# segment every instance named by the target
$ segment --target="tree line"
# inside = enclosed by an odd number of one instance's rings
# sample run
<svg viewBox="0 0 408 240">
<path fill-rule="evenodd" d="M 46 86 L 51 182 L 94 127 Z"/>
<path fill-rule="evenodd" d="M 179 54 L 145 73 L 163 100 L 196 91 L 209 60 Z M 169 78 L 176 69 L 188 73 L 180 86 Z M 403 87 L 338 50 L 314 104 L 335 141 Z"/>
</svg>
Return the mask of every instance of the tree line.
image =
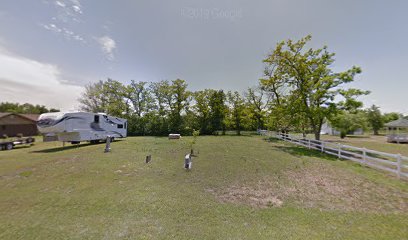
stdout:
<svg viewBox="0 0 408 240">
<path fill-rule="evenodd" d="M 103 112 L 128 119 L 128 130 L 130 135 L 165 135 L 172 133 L 191 134 L 194 129 L 199 130 L 201 134 L 214 134 L 223 133 L 227 130 L 235 130 L 239 135 L 242 130 L 268 129 L 284 132 L 294 131 L 306 134 L 310 133 L 314 134 L 316 140 L 320 139 L 321 128 L 324 122 L 328 121 L 343 134 L 360 127 L 365 128 L 370 125 L 376 135 L 388 117 L 394 119 L 398 114 L 383 116 L 379 112 L 378 107 L 374 106 L 367 110 L 362 110 L 363 104 L 357 98 L 370 92 L 347 87 L 361 71 L 360 67 L 354 66 L 342 72 L 334 72 L 332 66 L 335 61 L 335 54 L 328 51 L 327 45 L 317 49 L 307 48 L 307 43 L 311 41 L 311 36 L 309 35 L 297 41 L 289 40 L 278 42 L 274 50 L 266 56 L 263 62 L 265 66 L 262 77 L 256 87 L 249 88 L 242 93 L 217 89 L 207 89 L 196 91 L 190 91 L 185 80 L 178 79 L 170 81 L 151 82 L 133 81 L 127 85 L 112 79 L 101 81 L 88 85 L 79 101 L 82 105 L 83 110 L 93 112 Z"/>
<path fill-rule="evenodd" d="M 21 104 L 17 103 L 5 102 L 1 102 L 0 105 L 0 112 L 6 112 L 15 113 L 26 114 L 30 113 L 31 114 L 40 114 L 50 112 L 59 112 L 59 109 L 49 108 L 49 110 L 46 106 L 42 105 L 35 105 L 28 103 Z"/>
<path fill-rule="evenodd" d="M 185 80 L 178 79 L 170 81 L 165 80 L 157 82 L 132 81 L 127 85 L 111 78 L 104 81 L 100 81 L 86 86 L 85 91 L 79 100 L 82 105 L 82 110 L 92 112 L 104 112 L 108 114 L 128 119 L 128 134 L 133 135 L 166 135 L 170 133 L 192 134 L 193 130 L 199 130 L 201 134 L 222 134 L 229 130 L 235 130 L 239 135 L 242 130 L 254 130 L 265 127 L 266 105 L 263 91 L 258 88 L 249 88 L 243 95 L 237 92 L 211 89 L 206 89 L 198 91 L 190 91 Z"/>
</svg>

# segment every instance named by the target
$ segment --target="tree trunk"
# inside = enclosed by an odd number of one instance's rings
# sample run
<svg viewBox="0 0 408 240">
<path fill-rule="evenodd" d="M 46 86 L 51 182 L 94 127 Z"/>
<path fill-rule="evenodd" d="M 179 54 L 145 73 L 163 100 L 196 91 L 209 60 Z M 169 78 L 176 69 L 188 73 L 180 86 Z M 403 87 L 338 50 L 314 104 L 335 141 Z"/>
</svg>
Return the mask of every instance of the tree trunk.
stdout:
<svg viewBox="0 0 408 240">
<path fill-rule="evenodd" d="M 320 131 L 318 131 L 314 130 L 315 140 L 320 140 Z"/>
<path fill-rule="evenodd" d="M 373 129 L 374 131 L 374 135 L 379 135 L 378 129 Z"/>
</svg>

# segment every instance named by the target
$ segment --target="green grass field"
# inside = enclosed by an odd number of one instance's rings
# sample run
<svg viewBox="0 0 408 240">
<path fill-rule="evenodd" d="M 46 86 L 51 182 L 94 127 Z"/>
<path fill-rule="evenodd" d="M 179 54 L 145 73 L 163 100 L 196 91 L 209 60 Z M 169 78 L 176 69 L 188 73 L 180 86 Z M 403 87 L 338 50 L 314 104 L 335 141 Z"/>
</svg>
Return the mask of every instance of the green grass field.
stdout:
<svg viewBox="0 0 408 240">
<path fill-rule="evenodd" d="M 200 136 L 194 148 L 197 155 L 193 160 L 193 168 L 190 172 L 183 169 L 183 157 L 189 150 L 189 136 L 179 140 L 151 137 L 133 137 L 112 143 L 112 152 L 103 154 L 104 144 L 94 145 L 84 144 L 62 148 L 60 143 L 37 143 L 32 147 L 0 152 L 0 239 L 408 239 L 408 184 L 388 174 L 346 161 L 342 161 L 279 141 L 267 141 L 258 136 Z M 145 164 L 145 155 L 152 155 L 152 163 Z"/>
<path fill-rule="evenodd" d="M 358 147 L 363 147 L 374 150 L 379 151 L 396 154 L 401 154 L 408 157 L 408 144 L 389 143 L 386 141 L 387 137 L 385 136 L 364 135 L 360 136 L 357 135 L 355 136 L 350 135 L 343 139 L 338 136 L 322 135 L 322 140 L 327 140 L 347 145 L 350 145 Z"/>
</svg>

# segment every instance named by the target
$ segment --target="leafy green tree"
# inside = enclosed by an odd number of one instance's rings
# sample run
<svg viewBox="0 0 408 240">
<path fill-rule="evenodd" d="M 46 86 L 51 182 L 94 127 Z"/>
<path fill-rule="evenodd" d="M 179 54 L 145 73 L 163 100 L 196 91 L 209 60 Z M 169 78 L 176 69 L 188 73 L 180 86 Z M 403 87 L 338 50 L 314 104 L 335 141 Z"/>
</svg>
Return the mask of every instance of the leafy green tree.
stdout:
<svg viewBox="0 0 408 240">
<path fill-rule="evenodd" d="M 0 112 L 5 112 L 18 113 L 25 114 L 29 113 L 34 114 L 40 114 L 50 112 L 59 112 L 59 110 L 57 109 L 52 108 L 48 109 L 48 108 L 42 105 L 34 105 L 29 103 L 19 104 L 20 103 L 1 102 L 0 105 Z"/>
<path fill-rule="evenodd" d="M 400 113 L 394 112 L 390 112 L 392 113 L 384 113 L 383 116 L 383 122 L 386 123 L 397 120 L 402 117 L 402 114 Z"/>
<path fill-rule="evenodd" d="M 200 133 L 205 134 L 211 134 L 213 131 L 211 121 L 211 107 L 210 102 L 215 90 L 209 89 L 204 89 L 206 90 L 197 91 L 193 93 L 195 104 L 193 108 L 199 125 L 200 130 Z"/>
<path fill-rule="evenodd" d="M 230 114 L 230 126 L 235 130 L 236 130 L 237 135 L 240 135 L 243 128 L 245 114 L 244 116 L 245 104 L 244 100 L 242 97 L 237 91 L 233 92 L 229 91 L 227 94 L 228 104 L 229 102 Z"/>
<path fill-rule="evenodd" d="M 153 116 L 148 114 L 150 111 L 154 111 L 156 107 L 152 94 L 146 82 L 137 82 L 132 80 L 129 86 L 125 86 L 127 111 L 128 118 L 130 118 L 129 125 L 129 130 L 132 135 L 146 135 L 148 131 L 148 121 L 150 121 Z"/>
<path fill-rule="evenodd" d="M 311 39 L 310 34 L 296 42 L 291 40 L 283 41 L 277 44 L 274 50 L 264 61 L 267 67 L 268 74 L 266 79 L 261 80 L 261 86 L 270 87 L 274 82 L 276 89 L 285 95 L 283 96 L 289 96 L 287 105 L 296 111 L 301 111 L 308 120 L 316 139 L 320 139 L 320 135 L 321 127 L 325 118 L 329 118 L 336 113 L 337 106 L 335 99 L 340 93 L 340 89 L 344 89 L 344 85 L 353 81 L 356 74 L 362 73 L 360 67 L 353 67 L 346 71 L 337 73 L 332 71 L 331 66 L 334 62 L 334 53 L 330 53 L 325 46 L 319 49 L 306 49 L 306 45 Z M 299 102 L 300 105 L 294 106 L 294 101 Z"/>
<path fill-rule="evenodd" d="M 85 111 L 92 112 L 104 112 L 108 114 L 120 117 L 128 110 L 128 106 L 125 100 L 126 94 L 125 86 L 118 81 L 109 79 L 105 81 L 101 80 L 95 83 L 87 85 L 84 92 L 79 100 L 81 104 L 81 109 Z"/>
<path fill-rule="evenodd" d="M 368 122 L 374 133 L 374 135 L 379 135 L 379 130 L 384 127 L 384 124 L 382 115 L 380 110 L 378 106 L 373 105 L 368 109 L 367 110 L 367 118 Z"/>
<path fill-rule="evenodd" d="M 211 129 L 213 133 L 217 133 L 218 130 L 222 130 L 222 134 L 225 135 L 226 127 L 226 115 L 228 111 L 226 104 L 226 96 L 223 90 L 219 90 L 217 91 L 213 91 L 211 96 L 210 97 L 209 106 L 210 104 L 210 115 Z"/>
<path fill-rule="evenodd" d="M 171 88 L 171 99 L 169 103 L 171 111 L 170 118 L 170 131 L 175 132 L 182 133 L 184 129 L 183 128 L 183 118 L 181 114 L 186 113 L 189 103 L 191 99 L 189 98 L 191 93 L 187 89 L 187 83 L 183 80 L 177 79 L 172 81 Z"/>
<path fill-rule="evenodd" d="M 246 99 L 247 105 L 247 109 L 249 113 L 251 119 L 254 123 L 252 128 L 255 129 L 264 129 L 265 125 L 266 107 L 268 106 L 270 98 L 270 95 L 266 94 L 266 93 L 262 88 L 258 87 L 254 88 L 248 88 L 246 92 L 244 94 Z"/>
<path fill-rule="evenodd" d="M 172 95 L 170 89 L 170 85 L 168 81 L 163 80 L 159 82 L 154 82 L 150 84 L 150 91 L 152 92 L 153 98 L 155 102 L 156 108 L 156 114 L 151 116 L 152 128 L 153 135 L 165 135 L 169 133 L 169 119 L 168 115 L 170 114 L 170 107 L 172 103 Z"/>
<path fill-rule="evenodd" d="M 355 131 L 358 129 L 366 129 L 367 127 L 367 120 L 365 115 L 363 111 L 360 111 L 356 113 L 351 113 L 346 111 L 342 111 L 342 112 L 333 117 L 330 122 L 333 128 L 334 128 L 340 132 L 340 136 L 341 138 L 345 138 L 347 134 Z"/>
<path fill-rule="evenodd" d="M 104 97 L 102 96 L 103 92 L 103 86 L 104 82 L 101 80 L 96 83 L 92 83 L 85 86 L 85 90 L 79 100 L 81 104 L 81 109 L 88 112 L 101 112 L 105 111 L 105 105 L 107 105 L 107 103 Z"/>
</svg>

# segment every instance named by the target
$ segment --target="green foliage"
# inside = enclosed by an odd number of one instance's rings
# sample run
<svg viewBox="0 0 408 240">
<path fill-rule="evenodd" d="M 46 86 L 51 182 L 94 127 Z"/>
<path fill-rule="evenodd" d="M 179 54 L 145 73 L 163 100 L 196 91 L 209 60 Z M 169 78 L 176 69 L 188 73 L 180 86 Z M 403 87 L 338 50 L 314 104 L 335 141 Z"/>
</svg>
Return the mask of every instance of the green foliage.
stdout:
<svg viewBox="0 0 408 240">
<path fill-rule="evenodd" d="M 247 107 L 248 115 L 250 119 L 251 123 L 250 122 L 250 127 L 252 130 L 263 129 L 265 128 L 265 122 L 267 107 L 269 103 L 269 97 L 265 91 L 261 88 L 259 87 L 255 87 L 257 88 L 248 88 L 244 95 L 245 95 Z"/>
<path fill-rule="evenodd" d="M 402 117 L 402 114 L 394 112 L 390 112 L 392 113 L 387 113 L 383 114 L 383 122 L 386 123 L 397 120 L 401 117 Z"/>
<path fill-rule="evenodd" d="M 307 121 L 314 134 L 316 139 L 320 139 L 320 135 L 321 127 L 325 118 L 329 118 L 336 114 L 338 104 L 335 100 L 337 96 L 343 95 L 346 99 L 346 105 L 356 105 L 351 100 L 365 92 L 358 90 L 344 90 L 344 85 L 353 81 L 356 74 L 361 73 L 361 69 L 354 66 L 350 69 L 343 72 L 333 72 L 331 66 L 334 62 L 334 53 L 330 53 L 326 46 L 319 49 L 306 49 L 306 45 L 311 39 L 310 34 L 296 42 L 291 40 L 283 41 L 277 44 L 275 49 L 264 61 L 266 68 L 264 72 L 265 76 L 260 82 L 262 87 L 267 90 L 272 94 L 273 98 L 271 105 L 272 116 L 276 113 L 273 123 L 279 128 L 283 130 L 301 125 Z"/>
<path fill-rule="evenodd" d="M 214 91 L 210 97 L 209 106 L 210 104 L 210 118 L 211 128 L 212 134 L 213 134 L 219 130 L 222 130 L 223 135 L 225 135 L 226 127 L 226 115 L 228 111 L 226 104 L 226 96 L 223 90 L 217 90 L 219 91 Z"/>
<path fill-rule="evenodd" d="M 367 109 L 367 120 L 374 133 L 374 135 L 378 135 L 379 134 L 378 132 L 384 125 L 384 120 L 378 106 L 372 105 L 371 108 Z"/>
<path fill-rule="evenodd" d="M 0 105 L 0 112 L 8 112 L 12 113 L 29 114 L 27 113 L 36 114 L 40 114 L 50 112 L 59 112 L 59 110 L 57 109 L 51 108 L 49 109 L 42 105 L 33 105 L 29 103 L 19 104 L 20 103 L 1 102 Z"/>
<path fill-rule="evenodd" d="M 367 127 L 367 120 L 364 112 L 360 111 L 356 113 L 351 113 L 346 111 L 342 111 L 342 112 L 338 114 L 330 120 L 331 126 L 340 132 L 340 136 L 341 138 L 345 138 L 347 134 L 351 133 L 357 130 L 358 129 L 366 129 Z"/>
<path fill-rule="evenodd" d="M 227 96 L 229 107 L 228 123 L 231 128 L 232 129 L 236 130 L 238 136 L 239 135 L 240 135 L 241 130 L 243 130 L 244 126 L 245 108 L 245 104 L 244 100 L 240 94 L 236 91 L 234 92 L 228 91 Z"/>
<path fill-rule="evenodd" d="M 195 130 L 193 129 L 192 135 L 193 137 L 191 143 L 191 149 L 193 148 L 194 144 L 196 144 L 198 136 L 200 135 L 200 131 L 199 130 Z"/>
<path fill-rule="evenodd" d="M 128 106 L 124 100 L 126 93 L 126 89 L 124 85 L 118 81 L 110 79 L 106 81 L 99 81 L 96 83 L 87 85 L 84 92 L 79 100 L 82 105 L 82 110 L 90 112 L 104 112 L 119 117 L 124 115 L 124 113 L 129 112 Z"/>
</svg>

